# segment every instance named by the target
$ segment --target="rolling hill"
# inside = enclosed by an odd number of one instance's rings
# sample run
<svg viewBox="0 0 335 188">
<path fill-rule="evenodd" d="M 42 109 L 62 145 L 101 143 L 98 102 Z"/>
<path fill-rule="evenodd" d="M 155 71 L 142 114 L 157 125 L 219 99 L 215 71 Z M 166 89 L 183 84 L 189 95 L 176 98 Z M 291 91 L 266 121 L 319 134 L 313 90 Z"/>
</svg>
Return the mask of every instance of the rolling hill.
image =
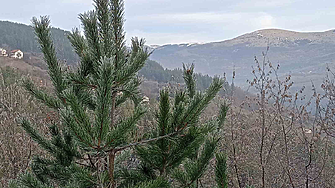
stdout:
<svg viewBox="0 0 335 188">
<path fill-rule="evenodd" d="M 331 66 L 335 66 L 335 30 L 331 30 L 323 32 L 297 32 L 275 29 L 267 29 L 252 32 L 237 37 L 233 39 L 220 42 L 216 42 L 203 44 L 181 44 L 167 45 L 155 47 L 154 52 L 151 56 L 151 59 L 157 61 L 165 67 L 170 68 L 179 67 L 182 63 L 195 63 L 196 71 L 211 75 L 222 75 L 226 71 L 228 79 L 234 69 L 236 72 L 236 77 L 235 84 L 241 86 L 246 86 L 246 80 L 252 78 L 251 70 L 254 63 L 255 56 L 262 60 L 262 52 L 266 51 L 269 45 L 268 59 L 274 64 L 280 63 L 281 68 L 279 73 L 281 77 L 287 74 L 292 74 L 292 78 L 298 83 L 298 86 L 310 84 L 311 80 L 320 83 L 324 75 L 327 65 Z"/>
</svg>

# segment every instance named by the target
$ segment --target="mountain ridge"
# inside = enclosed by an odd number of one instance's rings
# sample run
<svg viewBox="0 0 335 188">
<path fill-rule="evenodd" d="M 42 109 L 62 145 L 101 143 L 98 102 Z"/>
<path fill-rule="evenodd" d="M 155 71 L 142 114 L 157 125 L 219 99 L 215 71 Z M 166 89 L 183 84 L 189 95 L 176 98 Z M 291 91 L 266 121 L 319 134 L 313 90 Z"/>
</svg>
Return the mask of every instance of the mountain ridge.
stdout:
<svg viewBox="0 0 335 188">
<path fill-rule="evenodd" d="M 179 66 L 183 63 L 195 63 L 196 71 L 211 75 L 224 75 L 225 73 L 230 81 L 232 72 L 236 72 L 235 84 L 245 88 L 247 87 L 246 80 L 253 78 L 252 71 L 252 66 L 254 66 L 255 57 L 262 60 L 262 52 L 267 51 L 267 47 L 270 47 L 267 56 L 272 63 L 281 65 L 281 69 L 278 76 L 284 76 L 291 73 L 296 82 L 307 85 L 309 81 L 317 80 L 316 83 L 321 83 L 326 67 L 335 65 L 335 30 L 329 30 L 321 32 L 300 32 L 278 29 L 266 29 L 264 30 L 258 30 L 238 36 L 232 39 L 216 42 L 201 44 L 186 44 L 164 45 L 156 48 L 150 58 L 158 62 L 167 68 L 172 69 Z"/>
<path fill-rule="evenodd" d="M 294 40 L 314 39 L 316 41 L 320 41 L 320 35 L 333 36 L 335 36 L 335 29 L 333 29 L 322 31 L 305 32 L 282 29 L 275 28 L 271 28 L 267 29 L 263 29 L 257 30 L 240 35 L 230 39 L 227 39 L 219 41 L 200 43 L 183 43 L 158 45 L 153 44 L 148 46 L 152 48 L 156 49 L 161 47 L 175 45 L 179 45 L 183 46 L 185 45 L 190 46 L 197 45 L 218 44 L 233 44 L 237 43 L 232 41 L 241 40 L 245 40 L 253 35 L 256 35 L 257 39 L 262 38 L 271 39 L 271 34 L 282 34 L 280 35 L 287 34 L 282 37 L 288 38 L 287 37 L 287 35 L 291 34 L 291 37 L 298 37 Z M 324 41 L 328 41 L 329 43 L 328 39 L 332 39 L 332 43 L 333 41 L 335 44 L 335 38 L 329 37 L 330 38 L 323 37 Z M 281 37 L 281 40 L 289 40 L 293 38 L 283 39 Z M 303 35 L 301 36 L 299 38 L 299 35 Z M 264 47 L 264 45 L 261 46 Z"/>
<path fill-rule="evenodd" d="M 226 75 L 229 81 L 234 70 L 236 72 L 235 85 L 243 87 L 247 86 L 246 80 L 252 78 L 252 67 L 254 64 L 255 56 L 261 59 L 263 51 L 266 51 L 269 45 L 268 59 L 274 64 L 278 63 L 282 65 L 280 76 L 284 76 L 288 74 L 295 76 L 297 82 L 305 84 L 309 81 L 317 79 L 319 84 L 322 80 L 326 66 L 333 66 L 335 62 L 335 30 L 330 30 L 319 32 L 301 32 L 279 29 L 265 29 L 254 31 L 226 40 L 201 44 L 197 43 L 173 44 L 164 45 L 160 46 L 156 45 L 151 45 L 153 52 L 149 59 L 156 61 L 165 68 L 173 69 L 182 67 L 183 63 L 194 63 L 196 68 L 195 71 L 206 75 Z M 34 38 L 32 27 L 24 24 L 5 21 L 0 21 L 0 45 L 6 44 L 13 41 L 12 45 L 8 45 L 13 49 L 23 49 L 22 45 L 32 52 L 37 52 L 38 46 Z M 67 31 L 60 30 L 55 28 L 53 32 L 56 44 L 55 46 L 60 60 L 66 60 L 72 59 L 66 63 L 74 63 L 79 60 L 66 37 Z M 23 29 L 28 32 L 22 32 Z"/>
</svg>

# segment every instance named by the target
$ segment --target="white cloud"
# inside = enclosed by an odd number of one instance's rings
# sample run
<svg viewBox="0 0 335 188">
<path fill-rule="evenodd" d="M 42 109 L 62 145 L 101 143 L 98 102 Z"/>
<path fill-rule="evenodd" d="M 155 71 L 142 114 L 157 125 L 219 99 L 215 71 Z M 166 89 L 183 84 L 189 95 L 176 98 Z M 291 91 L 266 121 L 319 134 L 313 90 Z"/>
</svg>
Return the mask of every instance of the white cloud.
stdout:
<svg viewBox="0 0 335 188">
<path fill-rule="evenodd" d="M 324 31 L 329 30 L 334 28 L 334 26 L 330 20 L 328 20 L 334 17 L 335 17 L 335 8 L 330 8 L 326 11 L 317 11 L 312 14 L 298 14 L 294 16 L 290 15 L 284 15 L 276 18 L 275 21 L 275 25 L 279 28 L 297 31 L 311 32 Z"/>
<path fill-rule="evenodd" d="M 161 32 L 157 33 L 151 33 L 139 30 L 134 30 L 126 33 L 127 41 L 128 44 L 129 42 L 131 37 L 134 37 L 145 38 L 147 42 L 147 44 L 151 45 L 158 44 L 158 45 L 169 44 L 174 43 L 172 44 L 191 43 L 202 43 L 213 40 L 210 36 L 200 32 L 188 33 L 181 34 L 179 33 L 165 33 Z"/>
<path fill-rule="evenodd" d="M 93 4 L 93 1 L 91 0 L 60 0 L 60 2 L 58 3 L 65 4 L 76 4 L 82 6 L 84 5 L 89 6 Z"/>
<path fill-rule="evenodd" d="M 335 28 L 332 24 L 332 19 L 335 15 L 335 1 L 331 0 L 324 0 L 320 1 L 310 0 L 203 0 L 125 0 L 126 22 L 125 28 L 128 37 L 134 36 L 145 37 L 150 44 L 182 43 L 191 42 L 207 42 L 224 40 L 230 38 L 236 37 L 241 34 L 264 28 L 279 28 L 298 31 L 320 31 Z M 16 21 L 29 24 L 32 17 L 42 15 L 50 15 L 53 26 L 69 30 L 75 26 L 80 26 L 77 14 L 92 9 L 92 0 L 61 0 L 57 1 L 35 0 L 18 0 L 15 6 L 11 6 L 11 1 L 4 1 L 2 5 L 7 8 L 0 11 L 0 19 Z"/>
<path fill-rule="evenodd" d="M 143 37 L 147 39 L 148 44 L 186 43 L 198 43 L 218 41 L 236 37 L 241 34 L 259 29 L 272 28 L 276 28 L 276 19 L 271 15 L 263 12 L 257 13 L 226 13 L 207 12 L 203 13 L 177 14 L 162 14 L 143 16 L 129 18 L 130 22 L 127 26 L 136 24 L 139 26 L 137 27 L 126 28 L 128 37 L 135 36 Z M 141 27 L 141 25 L 154 25 L 156 24 L 160 25 L 158 29 L 153 28 Z"/>
<path fill-rule="evenodd" d="M 264 13 L 258 13 L 258 16 L 254 18 L 251 19 L 251 23 L 259 29 L 268 28 L 272 28 L 276 27 L 275 22 L 276 22 L 274 17 L 268 14 Z"/>
<path fill-rule="evenodd" d="M 199 12 L 197 13 L 181 13 L 163 14 L 159 14 L 140 16 L 133 17 L 129 18 L 133 21 L 145 21 L 165 23 L 177 23 L 175 22 L 184 23 L 191 23 L 189 22 L 195 23 L 193 22 L 200 23 L 220 23 L 228 21 L 233 21 L 241 18 L 242 13 L 230 13 L 208 12 Z"/>
<path fill-rule="evenodd" d="M 128 19 L 132 22 L 146 22 L 155 23 L 153 22 L 170 24 L 172 23 L 179 24 L 177 23 L 198 24 L 212 24 L 229 23 L 240 22 L 240 24 L 245 25 L 247 20 L 252 20 L 254 25 L 255 23 L 263 27 L 269 27 L 273 26 L 275 21 L 274 17 L 269 14 L 261 12 L 251 13 L 246 12 L 242 13 L 231 13 L 209 12 L 201 12 L 197 13 L 192 13 L 182 14 L 178 13 L 172 14 L 160 14 L 132 17 Z"/>
<path fill-rule="evenodd" d="M 291 5 L 291 4 L 304 0 L 243 0 L 245 1 L 241 1 L 235 5 L 234 6 L 235 8 L 244 9 L 252 9 L 257 10 L 262 9 L 262 11 L 267 11 L 267 9 L 276 8 L 278 8 L 277 9 L 282 7 Z"/>
<path fill-rule="evenodd" d="M 152 2 L 169 2 L 172 0 L 126 0 L 125 3 L 147 3 L 145 4 Z"/>
</svg>

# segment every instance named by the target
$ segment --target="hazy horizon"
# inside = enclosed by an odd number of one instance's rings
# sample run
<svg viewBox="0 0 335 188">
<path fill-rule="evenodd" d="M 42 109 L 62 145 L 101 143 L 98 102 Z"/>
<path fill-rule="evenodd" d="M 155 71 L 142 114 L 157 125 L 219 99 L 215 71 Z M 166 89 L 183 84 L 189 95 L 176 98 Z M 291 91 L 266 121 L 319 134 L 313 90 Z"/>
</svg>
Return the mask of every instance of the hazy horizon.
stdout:
<svg viewBox="0 0 335 188">
<path fill-rule="evenodd" d="M 186 0 L 182 1 L 172 0 L 125 0 L 125 15 L 126 17 L 125 28 L 127 40 L 134 36 L 142 37 L 146 39 L 148 45 L 154 45 L 192 43 L 204 43 L 221 41 L 231 39 L 243 34 L 252 32 L 256 30 L 272 28 L 290 30 L 300 32 L 309 32 L 324 31 L 335 28 L 332 24 L 332 18 L 335 17 L 335 2 L 328 0 L 319 1 L 307 0 L 243 0 L 239 1 L 227 0 Z M 93 9 L 92 0 L 61 0 L 56 2 L 36 0 L 18 0 L 15 6 L 11 6 L 11 2 L 6 1 L 1 4 L 7 9 L 2 9 L 0 13 L 0 20 L 4 20 L 26 24 L 30 25 L 30 21 L 33 16 L 48 15 L 50 16 L 52 26 L 66 30 L 70 30 L 75 27 L 80 27 L 80 23 L 78 18 L 78 14 Z"/>
</svg>

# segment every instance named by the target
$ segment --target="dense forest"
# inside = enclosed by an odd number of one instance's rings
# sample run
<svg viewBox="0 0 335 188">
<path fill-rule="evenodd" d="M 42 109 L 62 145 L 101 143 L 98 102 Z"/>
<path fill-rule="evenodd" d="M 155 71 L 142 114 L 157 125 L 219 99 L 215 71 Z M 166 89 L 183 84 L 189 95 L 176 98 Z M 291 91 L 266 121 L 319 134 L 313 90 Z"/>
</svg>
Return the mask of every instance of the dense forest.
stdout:
<svg viewBox="0 0 335 188">
<path fill-rule="evenodd" d="M 147 60 L 145 66 L 139 71 L 139 75 L 144 77 L 146 79 L 156 81 L 160 83 L 169 83 L 167 82 L 176 83 L 184 83 L 183 74 L 183 70 L 178 68 L 173 70 L 165 69 L 158 63 L 156 62 L 151 60 Z M 207 75 L 203 75 L 200 73 L 195 73 L 195 78 L 197 81 L 197 88 L 200 90 L 204 90 L 208 88 L 211 83 L 213 78 L 211 76 Z M 228 86 L 230 85 L 225 85 Z"/>
<path fill-rule="evenodd" d="M 10 50 L 19 49 L 25 52 L 40 53 L 40 49 L 37 41 L 32 27 L 22 24 L 5 21 L 0 21 L 0 47 Z M 51 29 L 52 36 L 57 54 L 57 57 L 61 60 L 65 61 L 71 64 L 76 63 L 79 59 L 75 53 L 67 37 L 69 32 L 56 28 Z"/>
</svg>

